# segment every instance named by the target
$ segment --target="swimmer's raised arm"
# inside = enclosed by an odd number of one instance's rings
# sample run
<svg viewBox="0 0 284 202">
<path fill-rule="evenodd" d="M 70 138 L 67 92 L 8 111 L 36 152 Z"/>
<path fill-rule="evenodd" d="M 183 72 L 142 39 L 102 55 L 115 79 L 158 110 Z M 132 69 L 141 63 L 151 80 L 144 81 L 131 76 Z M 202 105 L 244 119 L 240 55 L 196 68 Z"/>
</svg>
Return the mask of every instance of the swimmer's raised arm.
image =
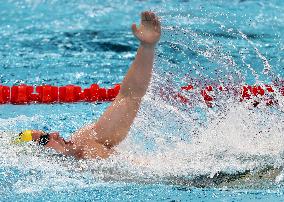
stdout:
<svg viewBox="0 0 284 202">
<path fill-rule="evenodd" d="M 149 85 L 152 73 L 154 57 L 154 48 L 160 38 L 161 30 L 160 22 L 153 12 L 143 12 L 141 15 L 141 23 L 138 29 L 135 23 L 132 26 L 132 30 L 135 37 L 141 41 L 135 59 L 123 80 L 119 94 L 111 105 L 103 114 L 96 123 L 88 125 L 76 132 L 72 138 L 72 140 L 75 144 L 82 145 L 87 145 L 92 144 L 93 140 L 110 148 L 120 143 L 125 138 L 136 115 L 140 106 L 142 96 L 144 96 Z"/>
<path fill-rule="evenodd" d="M 125 97 L 142 98 L 145 94 L 149 84 L 151 77 L 152 73 L 154 53 L 154 49 L 156 44 L 160 39 L 161 31 L 160 23 L 158 19 L 153 12 L 143 12 L 141 15 L 141 24 L 139 28 L 137 28 L 136 24 L 132 24 L 132 31 L 135 37 L 140 40 L 140 47 L 139 47 L 134 61 L 131 66 L 122 83 L 121 89 L 119 95 Z"/>
<path fill-rule="evenodd" d="M 56 133 L 45 133 L 41 131 L 24 131 L 18 141 L 26 141 L 31 139 L 48 148 L 52 148 L 58 152 L 67 155 L 71 155 L 77 158 L 95 158 L 99 157 L 104 158 L 108 157 L 113 151 L 113 147 L 120 143 L 127 135 L 133 121 L 139 109 L 142 97 L 144 96 L 149 85 L 152 74 L 154 55 L 154 48 L 160 38 L 161 30 L 160 22 L 153 12 L 143 12 L 141 15 L 141 23 L 139 29 L 134 23 L 132 26 L 132 30 L 135 37 L 140 41 L 140 45 L 137 51 L 136 57 L 122 82 L 121 89 L 118 95 L 111 105 L 107 109 L 99 119 L 98 121 L 88 125 L 75 132 L 71 138 L 71 141 L 66 141 Z"/>
</svg>

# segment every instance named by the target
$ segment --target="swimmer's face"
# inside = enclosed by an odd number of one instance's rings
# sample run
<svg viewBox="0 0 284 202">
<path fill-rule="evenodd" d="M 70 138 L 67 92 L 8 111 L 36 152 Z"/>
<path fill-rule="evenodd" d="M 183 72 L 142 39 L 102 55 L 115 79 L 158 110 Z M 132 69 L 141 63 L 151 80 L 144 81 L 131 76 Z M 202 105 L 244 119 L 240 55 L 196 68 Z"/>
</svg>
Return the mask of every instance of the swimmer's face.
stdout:
<svg viewBox="0 0 284 202">
<path fill-rule="evenodd" d="M 48 137 L 48 141 L 47 142 L 44 146 L 44 147 L 53 149 L 58 152 L 61 153 L 65 153 L 68 149 L 72 143 L 64 140 L 62 137 L 60 137 L 58 132 L 52 132 L 54 133 L 49 133 Z M 39 143 L 40 142 L 43 135 L 37 135 L 39 136 L 35 137 L 35 141 Z"/>
</svg>

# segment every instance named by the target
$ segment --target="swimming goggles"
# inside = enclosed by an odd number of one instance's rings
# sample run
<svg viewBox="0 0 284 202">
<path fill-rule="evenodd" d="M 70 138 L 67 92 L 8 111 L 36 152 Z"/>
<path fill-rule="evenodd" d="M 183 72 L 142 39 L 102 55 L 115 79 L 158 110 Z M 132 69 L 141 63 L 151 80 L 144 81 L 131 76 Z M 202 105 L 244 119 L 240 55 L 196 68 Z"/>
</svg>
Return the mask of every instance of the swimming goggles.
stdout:
<svg viewBox="0 0 284 202">
<path fill-rule="evenodd" d="M 44 134 L 39 137 L 38 144 L 44 146 L 50 141 L 50 134 L 48 133 L 46 133 Z"/>
</svg>

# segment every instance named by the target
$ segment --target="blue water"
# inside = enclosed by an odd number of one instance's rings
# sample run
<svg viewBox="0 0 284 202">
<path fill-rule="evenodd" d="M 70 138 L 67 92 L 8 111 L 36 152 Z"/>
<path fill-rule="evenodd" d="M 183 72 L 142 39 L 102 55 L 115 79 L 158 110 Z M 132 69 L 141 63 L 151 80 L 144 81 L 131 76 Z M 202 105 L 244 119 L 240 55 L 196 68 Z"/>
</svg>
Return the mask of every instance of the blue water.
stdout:
<svg viewBox="0 0 284 202">
<path fill-rule="evenodd" d="M 74 84 L 86 87 L 93 83 L 108 87 L 121 82 L 131 62 L 134 58 L 138 43 L 132 35 L 130 28 L 132 22 L 139 23 L 139 12 L 152 9 L 160 16 L 163 28 L 161 40 L 157 48 L 154 72 L 152 83 L 128 138 L 117 149 L 120 155 L 104 161 L 77 161 L 57 155 L 50 151 L 43 151 L 34 145 L 14 146 L 9 144 L 10 138 L 20 131 L 31 128 L 49 131 L 58 131 L 67 138 L 80 127 L 97 119 L 110 103 L 83 103 L 59 105 L 0 105 L 1 151 L 0 158 L 0 185 L 1 201 L 121 201 L 257 201 L 283 201 L 283 172 L 278 173 L 276 178 L 266 181 L 259 179 L 250 183 L 225 184 L 202 188 L 184 183 L 177 179 L 190 179 L 197 176 L 213 176 L 219 173 L 227 173 L 232 174 L 249 170 L 257 171 L 268 167 L 280 168 L 284 166 L 283 156 L 284 152 L 283 131 L 283 98 L 279 97 L 279 105 L 269 108 L 265 107 L 247 111 L 248 106 L 228 97 L 219 100 L 220 104 L 211 109 L 207 108 L 200 97 L 196 96 L 191 109 L 174 100 L 162 100 L 158 92 L 162 89 L 177 91 L 183 84 L 194 83 L 203 86 L 214 83 L 221 83 L 225 85 L 259 84 L 282 80 L 284 75 L 283 71 L 284 55 L 284 4 L 283 0 L 265 1 L 240 0 L 224 1 L 179 0 L 171 1 L 136 1 L 121 0 L 103 1 L 99 0 L 61 1 L 28 0 L 18 1 L 11 0 L 0 2 L 0 83 L 9 86 L 23 83 L 33 85 L 51 84 L 56 85 Z M 137 159 L 146 163 L 134 163 Z"/>
</svg>

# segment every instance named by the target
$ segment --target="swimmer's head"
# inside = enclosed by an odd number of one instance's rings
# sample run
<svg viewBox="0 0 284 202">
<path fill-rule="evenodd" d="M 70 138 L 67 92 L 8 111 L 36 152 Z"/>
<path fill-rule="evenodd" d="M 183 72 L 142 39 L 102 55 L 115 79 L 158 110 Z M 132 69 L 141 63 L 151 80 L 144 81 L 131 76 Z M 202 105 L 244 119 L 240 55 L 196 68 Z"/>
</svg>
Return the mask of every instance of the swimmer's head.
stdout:
<svg viewBox="0 0 284 202">
<path fill-rule="evenodd" d="M 64 153 L 67 149 L 68 150 L 72 143 L 68 141 L 66 141 L 61 137 L 60 137 L 58 132 L 46 133 L 42 131 L 31 130 L 28 130 L 21 132 L 18 137 L 15 140 L 11 141 L 15 144 L 23 143 L 33 141 L 37 143 L 38 145 L 53 149 L 60 153 Z"/>
<path fill-rule="evenodd" d="M 20 133 L 19 133 L 18 137 L 13 140 L 12 143 L 17 144 L 33 141 L 35 141 L 35 139 L 38 139 L 38 144 L 44 146 L 48 143 L 50 138 L 50 134 L 42 132 L 41 134 L 40 134 L 35 133 L 34 135 L 32 130 L 26 130 Z"/>
</svg>

